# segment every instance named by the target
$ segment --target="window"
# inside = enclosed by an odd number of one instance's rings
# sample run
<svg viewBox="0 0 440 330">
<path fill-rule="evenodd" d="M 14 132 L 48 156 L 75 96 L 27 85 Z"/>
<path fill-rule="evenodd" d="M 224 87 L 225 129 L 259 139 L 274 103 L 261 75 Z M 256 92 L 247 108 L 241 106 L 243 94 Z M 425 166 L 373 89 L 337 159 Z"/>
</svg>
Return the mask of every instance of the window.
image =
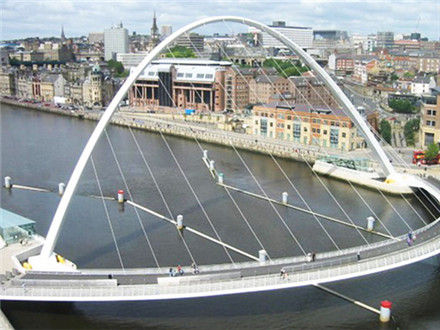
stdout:
<svg viewBox="0 0 440 330">
<path fill-rule="evenodd" d="M 318 127 L 317 131 L 318 135 L 320 133 L 320 129 Z"/>
<path fill-rule="evenodd" d="M 287 129 L 290 130 L 291 129 L 291 125 L 287 125 Z"/>
<path fill-rule="evenodd" d="M 184 74 L 182 73 L 178 73 L 177 76 L 178 77 L 182 78 L 183 76 L 184 78 Z"/>
<path fill-rule="evenodd" d="M 312 128 L 312 132 L 315 133 L 316 133 L 316 129 L 314 128 Z"/>
<path fill-rule="evenodd" d="M 425 146 L 429 146 L 429 145 L 434 143 L 434 134 L 432 133 L 425 133 Z"/>
<path fill-rule="evenodd" d="M 273 122 L 271 122 L 270 125 L 270 127 L 273 127 Z"/>
<path fill-rule="evenodd" d="M 199 79 L 200 79 L 204 78 L 204 74 L 199 74 L 201 73 L 197 74 L 196 78 L 197 77 Z"/>
<path fill-rule="evenodd" d="M 305 128 L 304 126 L 304 132 L 307 132 L 308 131 L 306 126 Z"/>
<path fill-rule="evenodd" d="M 293 118 L 290 116 L 291 115 L 287 116 L 287 120 L 291 120 Z"/>
<path fill-rule="evenodd" d="M 300 141 L 301 129 L 301 125 L 299 124 L 294 124 L 293 127 L 293 135 L 294 141 L 298 142 Z"/>
<path fill-rule="evenodd" d="M 205 77 L 207 79 L 212 79 L 213 77 L 213 75 L 211 74 L 206 74 Z"/>
<path fill-rule="evenodd" d="M 333 128 L 330 131 L 330 145 L 332 148 L 336 148 L 338 147 L 339 139 L 339 129 Z"/>
<path fill-rule="evenodd" d="M 427 127 L 428 126 L 434 127 L 436 123 L 435 121 L 431 120 L 427 120 L 426 123 Z"/>
<path fill-rule="evenodd" d="M 346 133 L 344 131 L 342 134 L 342 138 L 346 138 Z"/>
<path fill-rule="evenodd" d="M 260 122 L 260 131 L 261 135 L 267 136 L 267 120 L 266 118 L 262 118 Z"/>
<path fill-rule="evenodd" d="M 185 76 L 185 78 L 192 78 L 192 73 L 186 73 Z"/>
<path fill-rule="evenodd" d="M 427 110 L 427 115 L 436 116 L 436 110 Z"/>
<path fill-rule="evenodd" d="M 327 130 L 324 130 L 323 133 L 325 135 L 327 135 Z"/>
</svg>

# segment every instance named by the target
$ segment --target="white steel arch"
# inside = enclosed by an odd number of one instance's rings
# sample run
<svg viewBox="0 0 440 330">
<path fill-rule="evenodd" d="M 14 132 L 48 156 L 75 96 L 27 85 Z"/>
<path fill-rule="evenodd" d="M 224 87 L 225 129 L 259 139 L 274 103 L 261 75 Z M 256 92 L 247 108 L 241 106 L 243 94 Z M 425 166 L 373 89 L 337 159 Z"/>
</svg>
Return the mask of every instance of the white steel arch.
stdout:
<svg viewBox="0 0 440 330">
<path fill-rule="evenodd" d="M 309 55 L 296 44 L 277 31 L 263 24 L 256 21 L 240 17 L 230 16 L 219 16 L 201 19 L 185 26 L 173 33 L 165 39 L 146 56 L 125 81 L 103 114 L 96 127 L 86 144 L 68 182 L 64 195 L 63 195 L 55 213 L 44 244 L 39 256 L 35 256 L 39 264 L 43 264 L 50 265 L 49 260 L 52 256 L 64 218 L 66 212 L 81 176 L 95 146 L 104 130 L 118 106 L 133 84 L 143 71 L 152 61 L 162 51 L 179 37 L 187 32 L 204 25 L 212 23 L 226 21 L 238 23 L 254 27 L 267 33 L 280 41 L 297 54 L 308 67 L 314 70 L 317 75 L 321 78 L 329 89 L 334 98 L 343 106 L 345 112 L 361 131 L 382 166 L 384 172 L 387 177 L 391 176 L 395 177 L 396 173 L 387 156 L 361 116 L 349 100 L 327 73 L 327 72 L 318 65 L 310 55 Z"/>
</svg>

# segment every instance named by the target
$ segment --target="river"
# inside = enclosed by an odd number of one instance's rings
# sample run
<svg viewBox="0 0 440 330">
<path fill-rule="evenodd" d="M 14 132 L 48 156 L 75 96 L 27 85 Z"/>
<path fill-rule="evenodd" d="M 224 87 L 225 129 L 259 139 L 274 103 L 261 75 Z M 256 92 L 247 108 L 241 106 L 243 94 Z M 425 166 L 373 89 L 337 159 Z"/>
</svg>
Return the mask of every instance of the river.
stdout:
<svg viewBox="0 0 440 330">
<path fill-rule="evenodd" d="M 312 216 L 276 205 L 279 217 L 267 202 L 235 192 L 230 192 L 240 209 L 239 211 L 224 189 L 214 184 L 202 160 L 202 152 L 197 142 L 143 131 L 134 131 L 135 136 L 173 215 L 182 214 L 186 224 L 254 255 L 264 246 L 271 258 L 299 255 L 301 250 L 284 226 L 289 226 L 304 250 L 318 252 L 336 249 L 327 233 L 336 241 L 340 249 L 382 239 L 371 234 L 361 234 L 352 228 L 321 220 L 321 224 Z M 127 303 L 3 303 L 2 308 L 16 328 L 163 328 L 206 327 L 319 328 L 328 327 L 357 329 L 365 327 L 381 327 L 375 315 L 313 288 L 305 288 L 271 293 L 193 300 L 185 302 Z M 102 200 L 91 196 L 100 195 L 92 166 L 89 161 L 67 213 L 56 250 L 83 268 L 126 267 L 148 267 L 191 264 L 193 257 L 199 265 L 231 262 L 230 258 L 220 246 L 188 233 L 184 235 L 186 246 L 171 225 L 144 213 L 137 213 L 127 205 L 124 210 L 114 201 L 105 201 L 110 214 L 107 219 Z M 77 159 L 96 122 L 1 105 L 1 177 L 11 176 L 14 183 L 52 189 L 52 194 L 19 190 L 1 191 L 2 207 L 35 220 L 37 233 L 45 236 L 60 198 L 56 193 L 58 183 L 67 181 Z M 278 159 L 279 163 L 296 187 L 291 186 L 277 166 L 267 155 L 238 151 L 268 196 L 279 200 L 283 191 L 289 192 L 289 203 L 302 207 L 307 207 L 295 190 L 299 192 L 310 207 L 315 211 L 363 226 L 372 209 L 381 221 L 376 230 L 399 235 L 409 231 L 404 221 L 413 229 L 432 219 L 432 215 L 414 195 L 404 199 L 387 195 L 386 200 L 377 192 L 357 187 L 355 191 L 346 183 L 326 178 L 317 178 L 304 163 Z M 398 325 L 405 328 L 429 327 L 439 322 L 440 285 L 437 258 L 394 271 L 330 285 L 335 289 L 376 307 L 385 298 L 394 302 Z M 134 201 L 167 216 L 168 212 L 127 127 L 108 127 L 109 137 Z M 230 148 L 202 143 L 201 147 L 208 150 L 217 170 L 225 174 L 225 183 L 261 194 L 260 189 L 235 152 Z M 127 190 L 107 140 L 103 137 L 92 154 L 104 196 L 115 196 L 119 189 Z M 245 256 L 230 252 L 233 262 L 248 261 Z M 178 162 L 178 166 L 167 147 L 167 141 Z M 191 188 L 179 170 L 179 165 L 185 174 Z M 117 240 L 115 245 L 109 223 Z M 334 195 L 343 210 L 333 201 Z M 192 188 L 203 207 L 199 206 Z"/>
</svg>

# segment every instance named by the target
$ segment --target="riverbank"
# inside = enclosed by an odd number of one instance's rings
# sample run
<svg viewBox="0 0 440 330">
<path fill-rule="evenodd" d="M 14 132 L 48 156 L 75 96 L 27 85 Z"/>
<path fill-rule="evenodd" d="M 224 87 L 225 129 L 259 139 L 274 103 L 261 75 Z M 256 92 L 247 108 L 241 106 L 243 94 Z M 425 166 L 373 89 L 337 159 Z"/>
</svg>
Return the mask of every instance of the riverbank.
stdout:
<svg viewBox="0 0 440 330">
<path fill-rule="evenodd" d="M 192 140 L 196 139 L 202 142 L 238 148 L 238 149 L 273 155 L 279 157 L 313 164 L 316 159 L 327 154 L 325 153 L 293 146 L 288 146 L 283 142 L 266 141 L 266 139 L 262 137 L 255 138 L 254 136 L 238 133 L 203 127 L 192 124 L 188 124 L 178 123 L 157 118 L 150 117 L 143 119 L 131 118 L 120 113 L 115 113 L 111 120 L 111 124 L 175 136 Z M 27 109 L 41 111 L 66 116 L 89 120 L 97 121 L 101 118 L 101 113 L 86 111 L 81 111 L 65 110 L 55 107 L 49 107 L 41 104 L 25 103 L 20 102 L 10 99 L 0 99 L 1 103 L 22 107 Z"/>
<path fill-rule="evenodd" d="M 266 137 L 250 135 L 201 126 L 196 124 L 183 123 L 154 117 L 154 115 L 147 115 L 141 118 L 130 115 L 123 112 L 116 112 L 111 120 L 111 124 L 126 127 L 162 134 L 179 137 L 191 140 L 195 139 L 201 142 L 231 147 L 233 146 L 238 149 L 259 153 L 302 162 L 308 162 L 312 167 L 316 160 L 329 155 L 339 156 L 341 152 L 333 150 L 323 150 L 312 146 L 308 147 L 294 142 L 272 139 Z M 64 116 L 74 117 L 87 120 L 98 121 L 103 112 L 89 111 L 81 111 L 65 110 L 54 106 L 52 107 L 41 104 L 27 103 L 19 102 L 15 100 L 2 98 L 0 102 L 6 104 L 17 106 L 32 110 L 42 111 Z M 440 169 L 438 166 L 426 168 L 419 168 L 415 167 L 405 168 L 397 166 L 398 171 L 414 174 L 425 177 L 429 177 L 440 178 Z M 375 162 L 371 161 L 371 170 L 376 171 L 380 170 L 379 165 Z"/>
</svg>

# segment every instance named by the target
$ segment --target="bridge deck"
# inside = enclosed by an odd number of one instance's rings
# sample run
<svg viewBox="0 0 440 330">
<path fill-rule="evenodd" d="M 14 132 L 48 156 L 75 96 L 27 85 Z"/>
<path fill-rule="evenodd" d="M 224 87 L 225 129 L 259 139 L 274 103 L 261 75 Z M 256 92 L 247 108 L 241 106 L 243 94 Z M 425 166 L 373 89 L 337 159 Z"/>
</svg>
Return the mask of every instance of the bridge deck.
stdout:
<svg viewBox="0 0 440 330">
<path fill-rule="evenodd" d="M 408 246 L 404 236 L 399 237 L 399 241 L 389 240 L 361 247 L 361 261 L 357 260 L 355 248 L 319 254 L 316 261 L 307 263 L 302 257 L 280 259 L 263 266 L 256 262 L 249 262 L 234 268 L 234 265 L 217 265 L 201 267 L 199 276 L 186 273 L 184 282 L 177 277 L 158 284 L 158 277 L 169 277 L 166 273 L 153 269 L 138 270 L 122 272 L 114 272 L 110 270 L 86 270 L 78 274 L 29 273 L 20 278 L 5 283 L 1 288 L 1 299 L 20 300 L 96 301 L 121 300 L 150 300 L 219 295 L 277 289 L 323 283 L 365 275 L 410 264 L 440 253 L 440 223 L 438 219 L 433 223 L 416 231 L 417 238 L 412 246 Z M 25 283 L 31 279 L 47 281 L 48 279 L 59 280 L 58 286 L 32 286 Z M 93 280 L 101 281 L 107 278 L 110 273 L 118 286 L 93 285 Z M 279 274 L 281 267 L 285 267 L 289 274 L 285 280 Z M 77 278 L 84 278 L 84 286 L 78 286 Z"/>
</svg>

